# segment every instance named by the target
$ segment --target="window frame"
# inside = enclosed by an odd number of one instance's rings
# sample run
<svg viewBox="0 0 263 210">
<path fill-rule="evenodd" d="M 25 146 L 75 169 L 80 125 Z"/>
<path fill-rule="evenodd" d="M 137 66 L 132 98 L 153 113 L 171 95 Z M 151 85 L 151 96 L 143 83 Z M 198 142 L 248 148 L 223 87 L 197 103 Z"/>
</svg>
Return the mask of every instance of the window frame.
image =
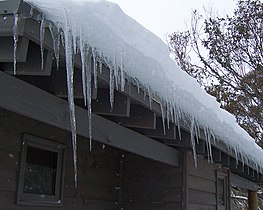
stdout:
<svg viewBox="0 0 263 210">
<path fill-rule="evenodd" d="M 18 183 L 17 198 L 17 205 L 50 206 L 57 206 L 62 205 L 63 199 L 64 178 L 65 168 L 65 160 L 66 146 L 57 142 L 52 141 L 45 139 L 25 134 L 24 133 L 22 144 L 19 177 Z M 55 195 L 48 195 L 28 193 L 24 193 L 24 188 L 25 170 L 26 164 L 27 150 L 28 146 L 57 153 L 56 173 L 55 188 Z"/>
</svg>

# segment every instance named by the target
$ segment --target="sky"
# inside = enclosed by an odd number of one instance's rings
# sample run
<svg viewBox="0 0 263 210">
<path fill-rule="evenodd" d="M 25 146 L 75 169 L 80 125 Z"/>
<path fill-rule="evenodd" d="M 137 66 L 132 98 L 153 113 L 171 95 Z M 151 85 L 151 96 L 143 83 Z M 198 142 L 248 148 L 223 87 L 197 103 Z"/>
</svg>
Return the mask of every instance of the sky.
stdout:
<svg viewBox="0 0 263 210">
<path fill-rule="evenodd" d="M 115 2 L 120 6 L 125 13 L 134 19 L 141 24 L 146 28 L 154 33 L 158 36 L 165 42 L 167 35 L 173 32 L 185 30 L 190 23 L 191 13 L 192 9 L 196 9 L 201 12 L 205 15 L 204 8 L 209 11 L 212 9 L 216 12 L 221 15 L 232 14 L 235 7 L 235 0 L 109 0 Z"/>
</svg>

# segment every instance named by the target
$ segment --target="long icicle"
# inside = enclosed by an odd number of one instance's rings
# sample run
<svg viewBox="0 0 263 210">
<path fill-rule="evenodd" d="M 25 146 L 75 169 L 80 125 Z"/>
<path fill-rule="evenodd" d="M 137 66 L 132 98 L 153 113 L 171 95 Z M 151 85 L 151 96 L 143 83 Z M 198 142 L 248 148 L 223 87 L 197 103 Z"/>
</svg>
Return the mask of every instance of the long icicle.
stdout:
<svg viewBox="0 0 263 210">
<path fill-rule="evenodd" d="M 92 48 L 92 52 L 93 64 L 93 68 L 94 82 L 94 86 L 96 90 L 97 87 L 97 64 L 96 53 L 95 48 Z"/>
<path fill-rule="evenodd" d="M 88 88 L 86 89 L 87 95 L 88 112 L 89 122 L 89 129 L 90 147 L 90 151 L 92 151 L 92 109 L 91 105 L 92 101 L 92 89 L 91 91 L 92 83 L 92 65 L 91 56 L 90 52 L 86 59 L 87 61 L 87 69 L 86 73 L 87 81 L 86 87 Z"/>
<path fill-rule="evenodd" d="M 87 62 L 86 64 L 87 56 L 87 52 L 88 46 L 84 43 L 83 39 L 83 35 L 81 31 L 80 38 L 80 50 L 82 66 L 82 89 L 84 101 L 84 105 L 87 106 L 87 77 L 86 73 L 87 69 Z"/>
<path fill-rule="evenodd" d="M 44 68 L 44 45 L 45 29 L 45 21 L 44 14 L 42 14 L 41 17 L 40 33 L 40 42 L 41 58 L 41 69 L 43 72 Z"/>
<path fill-rule="evenodd" d="M 160 105 L 162 118 L 163 132 L 164 135 L 166 135 L 165 119 L 165 115 L 164 111 L 163 102 L 161 102 Z"/>
<path fill-rule="evenodd" d="M 113 71 L 112 67 L 109 66 L 110 70 L 110 94 L 109 92 L 110 96 L 110 100 L 111 110 L 113 110 L 114 98 L 114 69 Z"/>
<path fill-rule="evenodd" d="M 196 168 L 197 166 L 197 158 L 196 149 L 195 138 L 194 140 L 195 136 L 195 130 L 194 125 L 195 127 L 195 122 L 194 118 L 192 118 L 191 127 L 190 134 L 191 132 L 191 138 L 192 148 L 194 160 L 194 164 Z"/>
<path fill-rule="evenodd" d="M 49 25 L 49 29 L 52 37 L 53 43 L 53 49 L 56 60 L 57 71 L 59 68 L 59 63 L 60 53 L 59 55 L 60 47 L 60 37 L 59 28 L 55 27 L 51 22 Z"/>
<path fill-rule="evenodd" d="M 18 35 L 18 20 L 19 18 L 17 13 L 14 14 L 14 19 L 13 34 L 14 45 L 13 50 L 13 60 L 14 66 L 13 64 L 14 71 L 14 75 L 16 75 L 17 71 L 16 72 L 17 56 L 17 51 Z"/>
<path fill-rule="evenodd" d="M 75 111 L 74 98 L 74 93 L 73 86 L 74 76 L 73 55 L 73 41 L 72 32 L 70 27 L 68 23 L 66 24 L 65 39 L 65 44 L 66 62 L 67 78 L 68 98 L 69 105 L 70 121 L 72 137 L 72 146 L 74 171 L 74 175 L 75 187 L 77 187 L 77 148 L 76 121 Z"/>
</svg>

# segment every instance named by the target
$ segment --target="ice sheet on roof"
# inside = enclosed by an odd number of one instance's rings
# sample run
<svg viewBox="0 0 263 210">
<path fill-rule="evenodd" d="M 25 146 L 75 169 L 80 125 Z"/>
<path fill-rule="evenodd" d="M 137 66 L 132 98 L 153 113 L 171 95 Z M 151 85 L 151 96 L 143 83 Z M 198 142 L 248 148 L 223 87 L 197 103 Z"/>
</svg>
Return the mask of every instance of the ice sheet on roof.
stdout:
<svg viewBox="0 0 263 210">
<path fill-rule="evenodd" d="M 197 82 L 180 69 L 169 56 L 168 47 L 156 36 L 124 13 L 117 4 L 106 1 L 98 0 L 62 0 L 58 1 L 50 0 L 25 0 L 36 7 L 44 14 L 44 18 L 53 22 L 63 33 L 62 37 L 64 41 L 67 57 L 68 80 L 70 85 L 72 73 L 72 55 L 80 50 L 83 64 L 87 64 L 91 58 L 88 56 L 91 52 L 97 61 L 102 61 L 107 63 L 111 70 L 111 103 L 114 99 L 112 90 L 115 82 L 119 82 L 122 87 L 125 81 L 123 77 L 123 71 L 131 77 L 136 79 L 139 83 L 147 89 L 150 95 L 158 95 L 161 99 L 162 104 L 169 108 L 169 112 L 168 116 L 186 117 L 191 119 L 191 130 L 192 134 L 197 134 L 199 125 L 206 131 L 207 141 L 215 137 L 222 140 L 230 148 L 235 150 L 237 155 L 243 158 L 245 162 L 248 160 L 253 161 L 262 171 L 263 161 L 263 154 L 262 149 L 257 146 L 254 141 L 236 122 L 234 117 L 226 111 L 222 110 L 214 98 L 207 94 L 199 86 Z M 83 67 L 82 72 L 86 74 L 83 76 L 84 92 L 87 104 L 90 104 L 89 93 L 90 95 L 90 77 L 86 73 L 90 73 L 90 68 Z M 74 124 L 74 109 L 71 115 Z M 92 49 L 90 53 L 87 52 Z"/>
</svg>

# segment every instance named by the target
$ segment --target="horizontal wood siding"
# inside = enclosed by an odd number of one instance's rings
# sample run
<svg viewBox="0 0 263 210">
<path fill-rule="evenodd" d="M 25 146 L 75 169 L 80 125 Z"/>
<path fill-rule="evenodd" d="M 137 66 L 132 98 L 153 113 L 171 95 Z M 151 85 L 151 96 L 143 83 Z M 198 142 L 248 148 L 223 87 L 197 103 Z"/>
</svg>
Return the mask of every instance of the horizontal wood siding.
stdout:
<svg viewBox="0 0 263 210">
<path fill-rule="evenodd" d="M 188 210 L 216 210 L 217 203 L 216 186 L 216 171 L 220 171 L 224 172 L 224 169 L 218 167 L 216 164 L 208 163 L 208 161 L 198 156 L 197 161 L 197 167 L 195 167 L 192 155 L 189 151 L 188 156 L 188 175 L 187 179 L 188 193 Z"/>
<path fill-rule="evenodd" d="M 119 165 L 119 150 L 113 148 L 108 146 L 105 147 L 99 143 L 93 142 L 92 152 L 89 151 L 89 140 L 78 136 L 78 188 L 74 188 L 74 178 L 71 143 L 71 134 L 62 130 L 38 122 L 4 110 L 0 110 L 0 205 L 0 209 L 7 210 L 45 210 L 49 209 L 88 210 L 113 210 L 118 209 L 119 194 L 120 186 Z M 17 192 L 16 192 L 19 173 L 19 169 L 21 150 L 22 137 L 24 133 L 59 142 L 63 144 L 67 145 L 65 178 L 64 189 L 63 206 L 57 207 L 19 206 L 16 203 Z"/>
<path fill-rule="evenodd" d="M 163 209 L 180 210 L 182 209 L 183 191 L 183 184 L 182 165 L 180 162 L 180 167 L 174 167 L 144 158 L 136 156 L 127 155 L 123 158 L 122 191 L 122 205 L 124 209 L 137 210 L 159 210 Z"/>
</svg>

